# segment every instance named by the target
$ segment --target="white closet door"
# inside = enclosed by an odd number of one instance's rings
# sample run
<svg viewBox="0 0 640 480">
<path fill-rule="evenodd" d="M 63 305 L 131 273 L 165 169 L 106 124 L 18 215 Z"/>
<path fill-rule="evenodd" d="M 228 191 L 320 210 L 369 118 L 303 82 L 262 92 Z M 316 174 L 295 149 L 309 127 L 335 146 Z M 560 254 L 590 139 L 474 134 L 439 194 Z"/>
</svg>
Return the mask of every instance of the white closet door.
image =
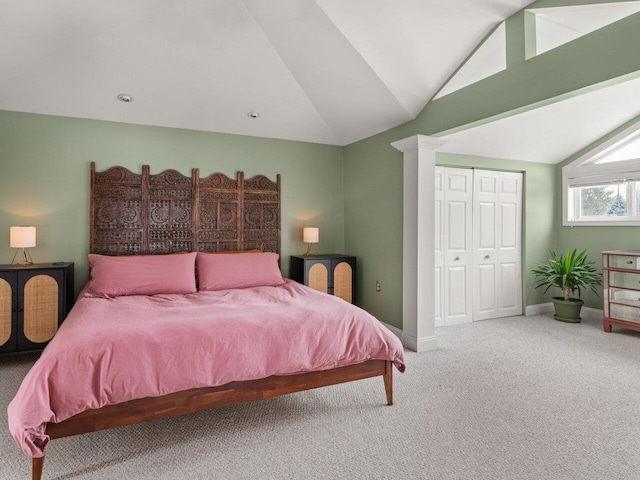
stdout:
<svg viewBox="0 0 640 480">
<path fill-rule="evenodd" d="M 443 291 L 442 286 L 444 282 L 444 274 L 443 251 L 442 247 L 443 243 L 443 205 L 444 175 L 445 171 L 444 167 L 435 167 L 435 214 L 434 218 L 435 246 L 435 303 L 434 307 L 435 313 L 435 327 L 445 325 L 444 321 L 443 304 Z"/>
<path fill-rule="evenodd" d="M 474 224 L 473 235 L 474 252 L 473 281 L 473 320 L 481 320 L 522 314 L 521 285 L 521 233 L 522 211 L 522 173 L 517 173 L 474 170 L 474 205 L 473 220 Z"/>
<path fill-rule="evenodd" d="M 469 169 L 445 168 L 443 186 L 442 252 L 443 280 L 442 286 L 443 292 L 442 296 L 443 324 L 448 325 L 472 321 L 472 250 L 473 246 L 472 225 L 473 171 Z"/>
</svg>

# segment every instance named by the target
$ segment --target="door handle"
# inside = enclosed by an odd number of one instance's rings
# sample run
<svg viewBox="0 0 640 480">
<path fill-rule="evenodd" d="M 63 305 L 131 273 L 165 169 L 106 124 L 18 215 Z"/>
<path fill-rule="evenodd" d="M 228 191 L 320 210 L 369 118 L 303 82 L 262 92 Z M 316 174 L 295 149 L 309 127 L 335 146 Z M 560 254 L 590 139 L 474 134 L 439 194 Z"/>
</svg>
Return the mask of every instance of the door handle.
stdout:
<svg viewBox="0 0 640 480">
<path fill-rule="evenodd" d="M 486 254 L 488 255 L 485 255 L 484 259 L 489 259 L 490 257 L 490 255 Z"/>
<path fill-rule="evenodd" d="M 460 257 L 456 257 L 455 256 L 454 261 L 459 261 L 460 259 Z"/>
</svg>

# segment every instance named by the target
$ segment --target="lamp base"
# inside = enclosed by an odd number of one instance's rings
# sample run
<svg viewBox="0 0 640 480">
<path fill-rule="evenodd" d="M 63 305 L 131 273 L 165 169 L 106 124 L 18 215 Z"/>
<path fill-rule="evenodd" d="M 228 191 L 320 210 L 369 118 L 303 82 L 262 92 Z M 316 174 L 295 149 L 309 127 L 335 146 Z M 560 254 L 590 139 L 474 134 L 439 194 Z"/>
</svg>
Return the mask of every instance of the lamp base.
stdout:
<svg viewBox="0 0 640 480">
<path fill-rule="evenodd" d="M 33 264 L 33 260 L 27 248 L 20 248 L 16 250 L 11 265 L 29 265 Z M 19 252 L 21 252 L 20 257 L 16 261 L 16 255 L 17 257 Z"/>
<path fill-rule="evenodd" d="M 304 257 L 313 255 L 313 253 L 311 252 L 312 248 L 316 245 L 313 243 L 308 243 L 306 252 L 304 253 Z M 316 251 L 316 256 L 317 254 L 317 249 Z"/>
</svg>

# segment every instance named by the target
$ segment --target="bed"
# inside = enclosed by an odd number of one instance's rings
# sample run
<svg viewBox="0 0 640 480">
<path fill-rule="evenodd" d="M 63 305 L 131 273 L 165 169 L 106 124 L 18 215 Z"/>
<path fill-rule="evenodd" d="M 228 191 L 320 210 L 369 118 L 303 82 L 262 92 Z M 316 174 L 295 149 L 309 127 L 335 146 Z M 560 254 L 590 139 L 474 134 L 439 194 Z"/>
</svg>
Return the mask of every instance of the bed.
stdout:
<svg viewBox="0 0 640 480">
<path fill-rule="evenodd" d="M 91 163 L 90 278 L 64 323 L 24 380 L 8 410 L 10 431 L 23 451 L 32 458 L 32 479 L 41 479 L 46 445 L 53 439 L 168 417 L 382 375 L 388 405 L 393 404 L 392 368 L 405 369 L 401 342 L 370 314 L 342 300 L 281 277 L 279 265 L 280 233 L 280 177 L 274 182 L 261 175 L 245 180 L 241 171 L 234 180 L 217 173 L 201 179 L 196 168 L 188 178 L 171 169 L 153 176 L 145 165 L 139 175 L 119 166 L 98 173 Z"/>
</svg>

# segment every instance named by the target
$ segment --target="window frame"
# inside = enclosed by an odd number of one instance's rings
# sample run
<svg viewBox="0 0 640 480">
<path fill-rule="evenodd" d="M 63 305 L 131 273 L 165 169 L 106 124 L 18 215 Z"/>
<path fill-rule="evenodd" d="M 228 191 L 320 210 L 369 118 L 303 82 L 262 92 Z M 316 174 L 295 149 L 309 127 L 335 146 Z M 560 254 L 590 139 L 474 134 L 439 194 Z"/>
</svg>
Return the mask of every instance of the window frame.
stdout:
<svg viewBox="0 0 640 480">
<path fill-rule="evenodd" d="M 640 226 L 640 210 L 634 215 L 603 217 L 591 217 L 587 220 L 576 217 L 576 200 L 571 189 L 577 187 L 604 185 L 614 184 L 620 182 L 627 182 L 640 181 L 640 159 L 632 159 L 598 164 L 597 162 L 610 155 L 632 142 L 640 140 L 640 120 L 562 168 L 562 194 L 563 226 Z M 631 198 L 627 198 L 628 205 L 636 199 L 634 191 Z M 634 213 L 635 207 L 630 212 Z"/>
<path fill-rule="evenodd" d="M 568 212 L 570 221 L 577 222 L 581 224 L 590 223 L 620 224 L 626 222 L 630 222 L 640 224 L 640 213 L 636 207 L 638 199 L 635 186 L 638 180 L 631 180 L 629 181 L 624 181 L 601 183 L 594 185 L 569 185 L 568 196 L 569 194 Z M 624 216 L 620 215 L 616 216 L 601 215 L 581 216 L 580 193 L 579 188 L 584 187 L 613 186 L 617 183 L 624 184 L 626 207 L 628 213 Z M 570 190 L 575 187 L 575 190 Z"/>
</svg>

